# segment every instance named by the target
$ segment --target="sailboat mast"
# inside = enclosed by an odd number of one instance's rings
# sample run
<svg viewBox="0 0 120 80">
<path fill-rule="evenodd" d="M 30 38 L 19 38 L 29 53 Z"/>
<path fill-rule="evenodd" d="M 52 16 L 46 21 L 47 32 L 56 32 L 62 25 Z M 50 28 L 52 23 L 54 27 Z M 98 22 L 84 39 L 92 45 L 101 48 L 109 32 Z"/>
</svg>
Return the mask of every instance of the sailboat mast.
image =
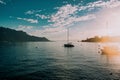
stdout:
<svg viewBox="0 0 120 80">
<path fill-rule="evenodd" d="M 105 36 L 109 36 L 108 24 L 108 22 L 106 22 L 106 27 L 107 35 Z"/>
<path fill-rule="evenodd" d="M 67 42 L 69 42 L 69 27 L 67 30 Z"/>
</svg>

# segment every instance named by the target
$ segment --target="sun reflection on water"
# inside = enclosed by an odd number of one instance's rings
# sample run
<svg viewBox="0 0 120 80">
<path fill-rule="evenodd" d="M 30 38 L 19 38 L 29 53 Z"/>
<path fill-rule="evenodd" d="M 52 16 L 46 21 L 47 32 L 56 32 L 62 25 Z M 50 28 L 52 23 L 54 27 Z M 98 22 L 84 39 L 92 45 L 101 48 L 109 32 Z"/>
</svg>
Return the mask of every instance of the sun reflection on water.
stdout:
<svg viewBox="0 0 120 80">
<path fill-rule="evenodd" d="M 102 58 L 104 58 L 103 62 L 104 60 L 108 65 L 108 67 L 111 67 L 113 69 L 120 69 L 120 45 L 117 43 L 112 44 L 108 43 L 110 44 L 104 44 L 106 45 L 102 46 L 101 51 L 101 55 L 105 57 Z"/>
</svg>

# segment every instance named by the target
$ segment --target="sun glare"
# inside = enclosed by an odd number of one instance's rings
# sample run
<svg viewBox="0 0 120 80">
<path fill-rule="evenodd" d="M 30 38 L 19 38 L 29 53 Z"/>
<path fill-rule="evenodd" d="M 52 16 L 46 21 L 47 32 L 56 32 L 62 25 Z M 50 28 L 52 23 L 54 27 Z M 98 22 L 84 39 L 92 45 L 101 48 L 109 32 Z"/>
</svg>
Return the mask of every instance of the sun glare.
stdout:
<svg viewBox="0 0 120 80">
<path fill-rule="evenodd" d="M 108 34 L 108 35 L 113 36 L 120 35 L 120 30 L 119 32 L 120 26 L 120 18 L 119 13 L 120 15 L 120 10 L 115 10 L 117 9 L 109 11 L 108 12 L 107 14 L 109 15 L 106 17 L 106 27 Z"/>
</svg>

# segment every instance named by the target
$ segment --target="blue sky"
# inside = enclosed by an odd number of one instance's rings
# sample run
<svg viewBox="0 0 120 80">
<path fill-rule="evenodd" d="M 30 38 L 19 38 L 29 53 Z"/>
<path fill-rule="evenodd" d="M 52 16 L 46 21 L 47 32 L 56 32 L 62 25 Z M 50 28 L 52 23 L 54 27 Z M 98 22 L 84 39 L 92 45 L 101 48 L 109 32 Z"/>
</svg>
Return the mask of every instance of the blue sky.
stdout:
<svg viewBox="0 0 120 80">
<path fill-rule="evenodd" d="M 93 36 L 98 35 L 104 35 L 108 34 L 113 36 L 115 35 L 119 35 L 119 31 L 118 30 L 120 26 L 120 22 L 119 24 L 120 19 L 119 15 L 120 13 L 120 9 L 119 11 L 120 5 L 120 0 L 28 0 L 0 0 L 0 26 L 11 28 L 18 30 L 22 30 L 26 32 L 31 35 L 40 36 L 40 37 L 43 36 L 48 38 L 52 40 L 65 40 L 66 38 L 66 29 L 69 28 L 70 30 L 70 36 L 71 40 L 77 40 L 82 39 Z M 109 30 L 106 30 L 106 26 L 110 27 L 109 28 Z"/>
</svg>

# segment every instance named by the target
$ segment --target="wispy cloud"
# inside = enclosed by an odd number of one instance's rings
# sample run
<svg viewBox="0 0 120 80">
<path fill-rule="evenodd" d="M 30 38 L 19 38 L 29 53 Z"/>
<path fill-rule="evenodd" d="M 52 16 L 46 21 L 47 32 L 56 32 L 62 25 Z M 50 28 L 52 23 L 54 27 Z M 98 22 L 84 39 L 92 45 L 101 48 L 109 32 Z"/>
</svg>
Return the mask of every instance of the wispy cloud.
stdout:
<svg viewBox="0 0 120 80">
<path fill-rule="evenodd" d="M 30 11 L 25 12 L 26 16 L 28 13 L 29 15 L 34 14 L 34 11 L 28 10 Z"/>
<path fill-rule="evenodd" d="M 38 13 L 42 11 L 43 10 L 29 10 L 24 13 L 27 15 L 29 15 Z"/>
<path fill-rule="evenodd" d="M 0 4 L 2 4 L 7 5 L 5 4 L 7 3 L 2 0 L 0 0 Z"/>
<path fill-rule="evenodd" d="M 57 13 L 56 13 L 52 15 L 51 16 L 49 22 L 53 22 L 54 23 L 53 26 L 56 27 L 63 27 L 67 24 L 65 23 L 70 21 L 67 20 L 70 20 L 71 16 L 74 15 L 74 14 L 77 10 L 77 6 L 73 6 L 70 4 L 66 4 L 68 5 L 63 6 L 58 9 Z"/>
<path fill-rule="evenodd" d="M 33 29 L 33 26 L 28 26 L 20 25 L 15 29 L 18 30 L 24 30 L 22 31 L 26 30 L 30 30 Z"/>
<path fill-rule="evenodd" d="M 32 23 L 38 23 L 38 20 L 33 19 L 23 18 L 17 17 L 18 20 L 22 20 Z"/>
<path fill-rule="evenodd" d="M 97 1 L 89 3 L 85 6 L 81 6 L 81 4 L 79 4 L 79 11 L 86 10 L 90 11 L 90 10 L 98 8 L 102 8 L 100 9 L 105 8 L 112 8 L 120 6 L 120 1 L 118 0 L 112 0 L 104 1 L 100 0 L 98 1 Z"/>
<path fill-rule="evenodd" d="M 82 16 L 80 16 L 76 14 L 78 11 L 79 10 L 79 6 L 78 5 L 74 5 L 74 6 L 70 4 L 66 4 L 68 5 L 65 5 L 59 8 L 57 12 L 57 13 L 51 15 L 49 22 L 50 22 L 54 23 L 50 25 L 53 26 L 53 31 L 54 29 L 54 28 L 58 28 L 57 31 L 61 31 L 59 30 L 58 30 L 59 29 L 62 29 L 58 27 L 62 27 L 64 29 L 72 25 L 77 22 L 85 21 L 94 19 L 97 17 L 93 14 L 90 14 Z"/>
<path fill-rule="evenodd" d="M 48 19 L 50 17 L 48 16 L 39 14 L 35 14 L 35 16 L 40 18 L 43 19 Z"/>
</svg>

